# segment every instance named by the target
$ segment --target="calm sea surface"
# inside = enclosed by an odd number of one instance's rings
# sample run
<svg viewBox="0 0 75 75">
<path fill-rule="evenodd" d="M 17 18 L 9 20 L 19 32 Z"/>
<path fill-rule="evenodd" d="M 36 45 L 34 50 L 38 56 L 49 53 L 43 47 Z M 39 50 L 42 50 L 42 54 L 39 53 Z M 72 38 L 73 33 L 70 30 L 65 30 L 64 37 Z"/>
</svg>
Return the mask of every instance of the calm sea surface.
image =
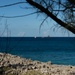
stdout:
<svg viewBox="0 0 75 75">
<path fill-rule="evenodd" d="M 0 37 L 0 52 L 12 53 L 11 54 L 22 56 L 20 57 L 31 58 L 33 60 L 37 60 L 45 62 L 48 61 L 52 61 L 52 63 L 57 64 L 71 65 L 75 65 L 75 37 L 70 38 L 72 37 L 52 37 L 48 38 L 50 37 L 46 38 L 38 37 L 37 38 L 31 37 L 11 37 L 7 38 L 3 37 Z"/>
</svg>

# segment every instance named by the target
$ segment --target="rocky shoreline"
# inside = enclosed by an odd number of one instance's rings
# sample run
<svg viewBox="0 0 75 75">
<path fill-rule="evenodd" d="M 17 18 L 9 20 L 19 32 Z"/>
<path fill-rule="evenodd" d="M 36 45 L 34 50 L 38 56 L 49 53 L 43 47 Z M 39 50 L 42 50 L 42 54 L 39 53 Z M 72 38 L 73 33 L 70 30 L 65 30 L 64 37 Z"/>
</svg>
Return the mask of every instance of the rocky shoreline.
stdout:
<svg viewBox="0 0 75 75">
<path fill-rule="evenodd" d="M 75 75 L 75 66 L 67 65 L 69 66 L 65 65 L 60 65 L 52 64 L 50 61 L 48 62 L 32 61 L 31 59 L 22 58 L 18 56 L 4 53 L 0 53 L 0 75 L 35 75 L 35 74 L 38 75 Z M 33 72 L 34 74 L 32 74 Z"/>
</svg>

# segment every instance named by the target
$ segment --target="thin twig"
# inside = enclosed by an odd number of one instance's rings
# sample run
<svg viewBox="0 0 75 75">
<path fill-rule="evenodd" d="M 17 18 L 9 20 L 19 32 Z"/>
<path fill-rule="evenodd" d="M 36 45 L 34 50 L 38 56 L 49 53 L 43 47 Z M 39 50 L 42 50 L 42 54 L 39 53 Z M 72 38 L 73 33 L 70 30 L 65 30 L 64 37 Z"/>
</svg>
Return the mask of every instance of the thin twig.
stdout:
<svg viewBox="0 0 75 75">
<path fill-rule="evenodd" d="M 7 26 L 5 22 L 5 27 L 3 31 L 0 36 L 2 37 L 5 32 L 7 28 Z"/>
<path fill-rule="evenodd" d="M 20 8 L 25 9 L 35 9 L 32 7 L 24 7 L 20 6 Z"/>
<path fill-rule="evenodd" d="M 0 16 L 0 17 L 5 18 L 16 18 L 28 16 L 34 14 L 38 13 L 39 12 L 41 11 L 35 11 L 37 12 L 33 12 L 28 14 L 15 16 Z"/>
<path fill-rule="evenodd" d="M 44 18 L 40 25 L 39 30 L 39 34 L 40 32 L 41 27 L 45 21 L 48 17 L 48 16 L 45 18 Z"/>
<path fill-rule="evenodd" d="M 1 6 L 0 7 L 1 8 L 3 8 L 16 5 L 21 4 L 28 3 L 26 2 L 18 2 L 14 3 Z"/>
</svg>

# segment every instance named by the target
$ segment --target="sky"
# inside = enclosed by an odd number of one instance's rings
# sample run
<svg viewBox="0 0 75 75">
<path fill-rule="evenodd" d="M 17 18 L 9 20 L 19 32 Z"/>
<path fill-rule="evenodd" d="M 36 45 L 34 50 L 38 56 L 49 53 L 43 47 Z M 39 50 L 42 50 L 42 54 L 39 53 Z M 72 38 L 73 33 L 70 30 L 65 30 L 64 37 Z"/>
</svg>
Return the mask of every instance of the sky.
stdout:
<svg viewBox="0 0 75 75">
<path fill-rule="evenodd" d="M 61 27 L 60 29 L 58 26 L 56 28 L 55 22 L 50 20 L 50 18 L 48 18 L 47 22 L 46 22 L 41 26 L 40 33 L 39 32 L 40 25 L 43 20 L 44 16 L 45 17 L 44 15 L 39 15 L 41 16 L 37 17 L 37 14 L 35 14 L 33 15 L 28 16 L 17 18 L 9 18 L 11 19 L 7 18 L 2 18 L 0 17 L 0 36 L 7 36 L 7 32 L 6 23 L 8 26 L 8 36 L 11 37 L 9 36 L 14 37 L 49 37 L 47 36 L 54 37 L 69 37 L 67 36 L 71 37 L 75 37 L 75 35 L 68 31 L 66 30 L 65 32 L 65 29 Z M 25 6 L 30 6 L 27 4 L 19 4 L 21 5 L 17 5 L 9 7 L 4 8 L 0 8 L 0 16 L 3 16 L 3 15 L 6 16 L 12 16 L 23 15 L 28 14 L 36 11 L 33 9 L 34 10 L 30 9 L 24 9 Z M 0 6 L 13 3 L 20 1 L 24 1 L 22 0 L 0 0 Z"/>
</svg>

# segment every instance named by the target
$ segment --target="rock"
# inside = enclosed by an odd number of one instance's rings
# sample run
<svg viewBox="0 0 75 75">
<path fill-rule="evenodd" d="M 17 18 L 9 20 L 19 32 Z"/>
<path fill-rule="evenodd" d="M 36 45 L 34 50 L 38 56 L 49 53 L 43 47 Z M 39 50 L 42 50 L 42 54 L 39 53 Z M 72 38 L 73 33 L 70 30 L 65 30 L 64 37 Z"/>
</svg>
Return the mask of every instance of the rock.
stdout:
<svg viewBox="0 0 75 75">
<path fill-rule="evenodd" d="M 70 75 L 75 75 L 75 72 L 70 72 Z"/>
<path fill-rule="evenodd" d="M 50 61 L 46 62 L 48 65 L 52 65 L 52 63 L 53 62 Z"/>
<path fill-rule="evenodd" d="M 34 69 L 38 69 L 39 68 L 35 66 Z"/>
<path fill-rule="evenodd" d="M 32 62 L 36 65 L 37 64 L 41 64 L 43 62 L 38 61 L 34 61 Z"/>
<path fill-rule="evenodd" d="M 12 55 L 10 54 L 0 53 L 0 74 L 2 75 L 3 72 L 4 74 L 4 72 L 1 67 L 8 67 L 11 69 L 7 71 L 5 71 L 5 73 L 9 73 L 13 74 L 22 75 L 23 72 L 23 74 L 26 73 L 26 72 L 31 70 L 34 71 L 38 71 L 44 74 L 44 75 L 48 74 L 49 75 L 75 75 L 75 66 L 71 66 L 61 65 L 56 65 L 51 63 L 51 61 L 45 62 L 36 61 L 32 61 L 31 59 L 22 58 L 18 56 Z"/>
<path fill-rule="evenodd" d="M 43 65 L 43 68 L 46 68 L 46 65 Z"/>
</svg>

